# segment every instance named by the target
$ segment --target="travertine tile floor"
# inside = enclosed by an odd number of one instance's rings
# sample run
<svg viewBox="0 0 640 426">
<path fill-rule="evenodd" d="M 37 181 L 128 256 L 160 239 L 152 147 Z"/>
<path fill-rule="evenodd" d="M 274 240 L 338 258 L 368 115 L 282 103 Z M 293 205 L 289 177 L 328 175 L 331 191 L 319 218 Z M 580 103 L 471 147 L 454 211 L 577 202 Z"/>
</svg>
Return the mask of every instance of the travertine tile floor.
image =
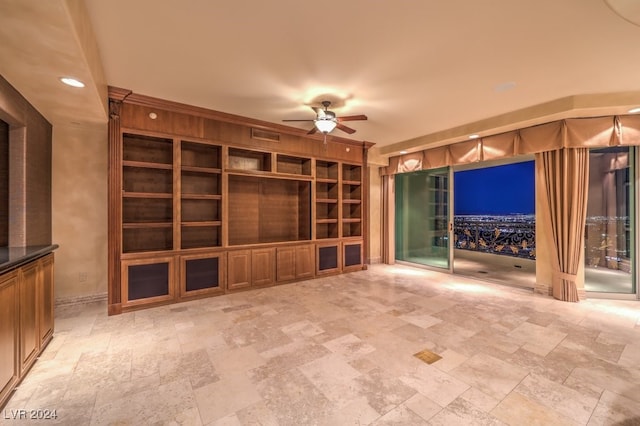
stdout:
<svg viewBox="0 0 640 426">
<path fill-rule="evenodd" d="M 509 424 L 514 425 L 640 425 L 640 302 L 592 300 L 569 304 L 519 289 L 409 267 L 376 265 L 365 271 L 107 317 L 105 304 L 70 307 L 58 309 L 55 338 L 3 411 L 3 418 L 16 409 L 56 409 L 57 422 L 65 425 L 142 424 L 229 425 L 382 425 L 386 424 L 427 425 Z M 443 357 L 429 365 L 412 356 L 425 348 Z M 4 423 L 24 425 L 30 422 L 1 419 Z"/>
</svg>

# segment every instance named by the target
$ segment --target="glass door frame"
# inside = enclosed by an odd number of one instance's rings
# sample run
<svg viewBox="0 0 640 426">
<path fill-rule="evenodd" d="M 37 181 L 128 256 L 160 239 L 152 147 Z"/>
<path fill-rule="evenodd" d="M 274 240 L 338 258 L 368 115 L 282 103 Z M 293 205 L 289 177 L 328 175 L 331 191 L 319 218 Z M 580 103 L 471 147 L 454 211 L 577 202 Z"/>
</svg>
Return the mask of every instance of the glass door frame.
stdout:
<svg viewBox="0 0 640 426">
<path fill-rule="evenodd" d="M 629 166 L 633 166 L 633 172 L 629 182 L 634 185 L 631 195 L 632 196 L 631 205 L 635 210 L 633 213 L 634 217 L 631 223 L 633 227 L 632 232 L 632 237 L 631 254 L 630 259 L 632 263 L 631 267 L 632 269 L 631 277 L 633 281 L 634 291 L 630 293 L 602 292 L 594 291 L 586 291 L 587 299 L 635 300 L 640 300 L 640 256 L 640 180 L 640 148 L 633 146 L 629 146 L 631 158 L 633 159 Z"/>
<path fill-rule="evenodd" d="M 453 190 L 453 166 L 447 166 L 435 169 L 429 169 L 421 170 L 421 172 L 427 172 L 446 169 L 447 185 L 447 225 L 446 236 L 448 244 L 447 257 L 447 268 L 429 265 L 403 260 L 396 259 L 398 251 L 396 245 L 396 238 L 397 232 L 395 220 L 389 223 L 389 226 L 393 227 L 393 238 L 388 242 L 394 245 L 392 262 L 404 265 L 442 272 L 453 274 L 453 258 L 454 254 L 453 235 Z M 393 181 L 393 205 L 392 207 L 394 219 L 397 212 L 397 206 L 395 202 L 397 187 L 397 179 L 399 175 L 395 175 Z"/>
</svg>

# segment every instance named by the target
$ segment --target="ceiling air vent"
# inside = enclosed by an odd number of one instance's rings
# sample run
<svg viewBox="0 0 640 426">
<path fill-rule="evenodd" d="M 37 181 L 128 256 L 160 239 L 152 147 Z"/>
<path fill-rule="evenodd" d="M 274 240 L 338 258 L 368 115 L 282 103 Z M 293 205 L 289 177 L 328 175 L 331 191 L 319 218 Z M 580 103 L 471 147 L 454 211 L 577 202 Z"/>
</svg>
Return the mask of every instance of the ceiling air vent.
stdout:
<svg viewBox="0 0 640 426">
<path fill-rule="evenodd" d="M 270 141 L 275 142 L 280 142 L 280 134 L 278 133 L 260 129 L 251 128 L 251 138 L 254 139 Z"/>
</svg>

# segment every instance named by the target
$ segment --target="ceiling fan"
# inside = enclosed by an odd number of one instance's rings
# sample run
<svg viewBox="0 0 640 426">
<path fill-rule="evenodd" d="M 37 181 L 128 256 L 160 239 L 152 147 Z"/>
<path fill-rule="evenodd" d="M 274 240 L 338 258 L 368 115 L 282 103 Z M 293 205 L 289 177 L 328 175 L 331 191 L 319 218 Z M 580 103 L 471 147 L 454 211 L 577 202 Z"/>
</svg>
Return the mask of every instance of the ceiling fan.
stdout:
<svg viewBox="0 0 640 426">
<path fill-rule="evenodd" d="M 333 111 L 328 110 L 332 102 L 326 100 L 321 103 L 323 105 L 324 109 L 320 107 L 311 107 L 316 113 L 316 119 L 286 119 L 282 121 L 286 122 L 307 121 L 314 122 L 314 127 L 307 132 L 307 134 L 313 134 L 319 131 L 325 135 L 326 135 L 336 128 L 349 134 L 354 134 L 356 130 L 346 126 L 341 122 L 348 121 L 368 120 L 366 115 L 337 116 Z"/>
</svg>

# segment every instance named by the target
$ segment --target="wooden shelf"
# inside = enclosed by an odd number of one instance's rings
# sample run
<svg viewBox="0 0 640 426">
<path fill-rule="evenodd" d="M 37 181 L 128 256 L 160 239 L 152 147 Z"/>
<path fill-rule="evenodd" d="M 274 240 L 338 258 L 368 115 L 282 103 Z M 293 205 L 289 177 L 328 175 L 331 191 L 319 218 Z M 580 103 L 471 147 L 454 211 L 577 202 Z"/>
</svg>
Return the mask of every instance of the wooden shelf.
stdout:
<svg viewBox="0 0 640 426">
<path fill-rule="evenodd" d="M 172 199 L 173 195 L 170 193 L 165 193 L 145 192 L 123 192 L 123 198 L 144 198 L 167 199 Z"/>
<path fill-rule="evenodd" d="M 311 158 L 297 157 L 287 155 L 277 154 L 276 157 L 276 172 L 293 175 L 307 176 L 311 176 Z"/>
<path fill-rule="evenodd" d="M 185 200 L 221 200 L 223 196 L 219 195 L 197 194 L 183 194 L 182 193 L 181 198 Z"/>
<path fill-rule="evenodd" d="M 342 221 L 344 223 L 360 223 L 362 220 L 359 218 L 343 218 Z"/>
<path fill-rule="evenodd" d="M 228 170 L 233 171 L 270 172 L 272 171 L 271 162 L 271 153 L 234 148 L 229 148 L 228 157 Z"/>
<path fill-rule="evenodd" d="M 343 163 L 342 166 L 342 177 L 343 183 L 356 184 L 361 184 L 362 178 L 361 173 L 362 175 L 362 166 L 358 165 L 349 164 Z"/>
<path fill-rule="evenodd" d="M 123 229 L 127 229 L 150 228 L 168 228 L 172 227 L 172 222 L 139 222 L 131 223 L 133 222 L 123 223 Z"/>
<path fill-rule="evenodd" d="M 317 219 L 316 222 L 318 224 L 323 224 L 338 223 L 338 220 L 336 219 Z"/>
<path fill-rule="evenodd" d="M 172 164 L 157 163 L 140 161 L 123 161 L 123 167 L 147 168 L 154 169 L 172 170 Z"/>
<path fill-rule="evenodd" d="M 361 202 L 361 200 L 359 199 L 344 199 L 341 201 L 345 204 L 360 204 Z"/>
<path fill-rule="evenodd" d="M 132 162 L 155 163 L 163 164 L 171 166 L 173 163 L 173 140 L 166 138 L 130 134 L 125 133 L 122 138 L 123 144 L 122 153 L 123 151 L 123 162 Z"/>
<path fill-rule="evenodd" d="M 181 222 L 181 226 L 186 227 L 202 227 L 217 226 L 221 226 L 223 222 L 219 221 L 201 221 L 199 222 Z"/>
<path fill-rule="evenodd" d="M 181 168 L 182 171 L 193 172 L 193 173 L 214 174 L 221 174 L 222 170 L 218 168 L 210 168 L 191 166 L 184 166 L 184 164 Z"/>
<path fill-rule="evenodd" d="M 338 200 L 337 199 L 327 198 L 316 198 L 316 203 L 322 203 L 333 204 L 337 204 L 338 202 Z"/>
<path fill-rule="evenodd" d="M 316 178 L 316 182 L 321 183 L 338 183 L 338 179 L 332 179 L 320 178 Z"/>
<path fill-rule="evenodd" d="M 181 150 L 181 161 L 183 170 L 188 169 L 192 171 L 208 173 L 219 173 L 221 169 L 221 147 L 217 145 L 186 141 L 182 141 L 180 146 Z"/>
<path fill-rule="evenodd" d="M 317 160 L 316 163 L 316 179 L 318 180 L 325 181 L 329 183 L 333 183 L 337 182 L 338 178 L 338 163 L 336 162 Z"/>
</svg>

